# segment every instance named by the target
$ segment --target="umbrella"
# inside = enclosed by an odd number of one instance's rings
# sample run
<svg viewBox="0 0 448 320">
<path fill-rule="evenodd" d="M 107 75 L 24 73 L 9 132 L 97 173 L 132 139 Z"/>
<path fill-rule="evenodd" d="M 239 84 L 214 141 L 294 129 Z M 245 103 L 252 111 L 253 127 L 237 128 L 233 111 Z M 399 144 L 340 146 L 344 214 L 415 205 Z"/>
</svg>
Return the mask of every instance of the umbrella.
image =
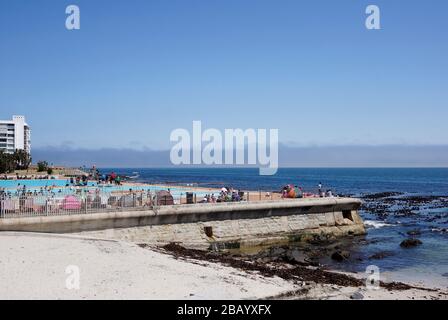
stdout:
<svg viewBox="0 0 448 320">
<path fill-rule="evenodd" d="M 66 210 L 77 210 L 81 209 L 81 201 L 76 197 L 72 195 L 67 195 L 63 200 L 62 204 L 62 208 Z"/>
</svg>

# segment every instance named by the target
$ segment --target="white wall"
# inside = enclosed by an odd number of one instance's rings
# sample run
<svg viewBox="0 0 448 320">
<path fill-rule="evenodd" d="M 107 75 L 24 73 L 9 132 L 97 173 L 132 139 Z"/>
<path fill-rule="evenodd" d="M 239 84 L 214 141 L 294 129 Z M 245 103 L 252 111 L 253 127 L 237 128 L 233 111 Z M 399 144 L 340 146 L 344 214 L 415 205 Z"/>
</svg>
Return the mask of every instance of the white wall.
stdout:
<svg viewBox="0 0 448 320">
<path fill-rule="evenodd" d="M 13 120 L 15 129 L 15 133 L 14 138 L 15 149 L 25 149 L 24 132 L 25 121 L 25 117 L 23 116 L 13 116 Z"/>
</svg>

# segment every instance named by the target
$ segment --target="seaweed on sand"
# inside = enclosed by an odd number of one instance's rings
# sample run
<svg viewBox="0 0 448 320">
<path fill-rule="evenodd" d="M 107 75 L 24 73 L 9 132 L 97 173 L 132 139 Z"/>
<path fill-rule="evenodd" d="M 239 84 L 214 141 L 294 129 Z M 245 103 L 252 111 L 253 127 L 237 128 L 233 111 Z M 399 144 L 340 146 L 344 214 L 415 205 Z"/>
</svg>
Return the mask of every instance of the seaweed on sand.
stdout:
<svg viewBox="0 0 448 320">
<path fill-rule="evenodd" d="M 170 243 L 162 247 L 164 251 L 179 259 L 190 259 L 218 263 L 238 269 L 251 272 L 257 272 L 266 277 L 272 277 L 277 276 L 286 280 L 308 282 L 313 282 L 321 284 L 328 284 L 349 287 L 359 287 L 365 285 L 365 281 L 346 274 L 332 272 L 316 268 L 298 265 L 291 268 L 287 267 L 283 264 L 275 263 L 268 264 L 250 260 L 246 257 L 224 253 L 213 252 L 186 248 L 175 243 Z M 408 290 L 414 288 L 418 289 L 431 290 L 412 286 L 399 282 L 391 282 L 389 283 L 381 282 L 381 286 L 389 290 Z M 145 244 L 138 244 L 144 248 L 149 246 Z"/>
</svg>

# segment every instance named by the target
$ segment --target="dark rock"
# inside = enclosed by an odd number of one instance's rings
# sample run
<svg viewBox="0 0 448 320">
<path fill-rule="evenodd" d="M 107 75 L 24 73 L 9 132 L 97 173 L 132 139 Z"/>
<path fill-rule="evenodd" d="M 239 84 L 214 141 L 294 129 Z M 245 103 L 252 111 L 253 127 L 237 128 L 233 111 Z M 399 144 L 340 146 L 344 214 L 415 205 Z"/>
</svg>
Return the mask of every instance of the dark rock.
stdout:
<svg viewBox="0 0 448 320">
<path fill-rule="evenodd" d="M 307 242 L 310 244 L 317 246 L 320 246 L 327 245 L 332 242 L 330 240 L 331 237 L 327 235 L 313 235 L 313 238 L 308 240 Z"/>
<path fill-rule="evenodd" d="M 408 196 L 404 198 L 406 200 L 413 203 L 419 204 L 423 204 L 443 199 L 446 196 L 429 195 L 425 195 L 427 196 Z"/>
<path fill-rule="evenodd" d="M 393 255 L 393 253 L 391 252 L 385 251 L 381 251 L 383 252 L 378 252 L 370 256 L 369 259 L 376 259 L 374 260 L 384 259 L 385 257 Z"/>
<path fill-rule="evenodd" d="M 406 248 L 414 247 L 422 244 L 422 241 L 418 240 L 420 239 L 411 238 L 409 239 L 403 240 L 400 244 L 401 247 Z"/>
<path fill-rule="evenodd" d="M 289 262 L 296 263 L 302 265 L 308 265 L 308 263 L 306 255 L 301 251 L 296 249 L 294 250 L 288 250 L 286 253 L 286 258 Z"/>
<path fill-rule="evenodd" d="M 381 193 L 369 194 L 365 195 L 361 198 L 368 199 L 381 199 L 390 197 L 399 195 L 403 194 L 400 192 L 379 192 Z"/>
<path fill-rule="evenodd" d="M 357 300 L 363 300 L 364 298 L 363 294 L 358 291 L 354 293 L 350 296 L 350 299 Z"/>
<path fill-rule="evenodd" d="M 333 260 L 341 262 L 341 261 L 346 260 L 350 257 L 350 253 L 347 251 L 335 251 L 331 256 L 331 257 Z"/>
<path fill-rule="evenodd" d="M 281 247 L 274 247 L 270 249 L 269 255 L 272 256 L 277 256 L 284 255 L 286 253 L 286 249 Z"/>
<path fill-rule="evenodd" d="M 414 230 L 411 230 L 407 232 L 407 235 L 412 236 L 414 236 L 421 235 L 421 234 L 420 230 L 416 230 L 418 229 Z"/>
<path fill-rule="evenodd" d="M 395 210 L 394 213 L 396 216 L 405 216 L 403 217 L 415 215 L 415 211 L 414 213 L 411 209 L 407 208 L 400 208 L 402 209 Z"/>
</svg>

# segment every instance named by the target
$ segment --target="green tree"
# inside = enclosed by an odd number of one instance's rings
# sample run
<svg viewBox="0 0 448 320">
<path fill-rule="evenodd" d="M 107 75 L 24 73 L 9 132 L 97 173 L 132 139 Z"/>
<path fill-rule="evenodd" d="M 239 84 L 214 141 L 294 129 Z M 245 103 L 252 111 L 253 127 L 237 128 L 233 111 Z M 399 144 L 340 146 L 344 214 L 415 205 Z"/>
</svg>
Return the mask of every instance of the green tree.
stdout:
<svg viewBox="0 0 448 320">
<path fill-rule="evenodd" d="M 14 171 L 16 167 L 15 159 L 13 155 L 5 152 L 2 150 L 0 150 L 0 173 L 9 173 Z"/>
<path fill-rule="evenodd" d="M 38 166 L 37 171 L 40 172 L 47 171 L 48 169 L 48 162 L 46 161 L 41 161 L 37 162 L 37 168 Z"/>
<path fill-rule="evenodd" d="M 30 154 L 24 150 L 20 149 L 16 149 L 13 155 L 16 167 L 15 169 L 18 170 L 24 170 L 28 169 L 28 168 L 31 163 L 31 159 L 32 161 Z"/>
</svg>

